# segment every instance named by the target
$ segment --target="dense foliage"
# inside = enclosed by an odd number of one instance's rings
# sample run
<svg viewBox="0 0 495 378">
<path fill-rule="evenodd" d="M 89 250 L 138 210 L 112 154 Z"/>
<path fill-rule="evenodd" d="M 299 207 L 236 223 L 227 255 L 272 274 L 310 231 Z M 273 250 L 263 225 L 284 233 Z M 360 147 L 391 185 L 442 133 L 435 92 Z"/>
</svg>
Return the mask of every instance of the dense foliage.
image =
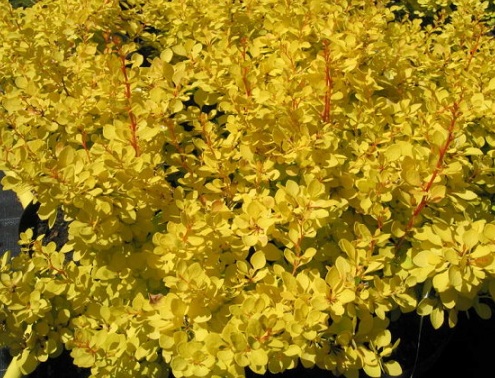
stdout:
<svg viewBox="0 0 495 378">
<path fill-rule="evenodd" d="M 457 313 L 473 308 L 483 317 L 491 316 L 487 301 L 495 297 L 495 64 L 495 41 L 490 32 L 491 8 L 483 1 L 291 0 L 145 0 L 41 0 L 31 7 L 13 7 L 5 0 L 0 0 L 0 165 L 6 175 L 1 184 L 25 199 L 41 203 L 39 215 L 53 224 L 60 210 L 69 224 L 69 241 L 61 248 L 27 232 L 21 237 L 22 251 L 17 258 L 5 253 L 0 262 L 0 345 L 9 347 L 24 374 L 33 370 L 38 363 L 69 348 L 77 366 L 90 367 L 94 377 L 161 377 L 171 370 L 175 377 L 242 377 L 246 367 L 257 373 L 285 371 L 300 363 L 355 377 L 362 368 L 369 376 L 398 375 L 401 369 L 391 356 L 398 342 L 388 329 L 392 314 L 415 311 L 429 316 L 434 326 L 456 323 Z"/>
</svg>

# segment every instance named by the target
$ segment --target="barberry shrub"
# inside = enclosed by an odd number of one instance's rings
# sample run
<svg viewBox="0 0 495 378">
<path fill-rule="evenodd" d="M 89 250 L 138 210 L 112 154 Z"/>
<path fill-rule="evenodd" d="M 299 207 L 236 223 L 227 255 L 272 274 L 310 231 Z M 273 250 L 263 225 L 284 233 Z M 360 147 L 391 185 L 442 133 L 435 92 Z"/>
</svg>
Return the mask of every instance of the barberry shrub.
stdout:
<svg viewBox="0 0 495 378">
<path fill-rule="evenodd" d="M 0 169 L 5 172 L 2 187 L 14 190 L 24 202 L 40 203 L 39 215 L 53 226 L 60 211 L 69 225 L 68 242 L 60 247 L 28 232 L 21 234 L 21 255 L 3 254 L 0 265 L 0 345 L 9 347 L 15 363 L 23 374 L 68 348 L 77 366 L 90 368 L 94 377 L 160 377 L 172 372 L 175 377 L 243 377 L 246 371 L 279 373 L 300 364 L 355 378 L 362 369 L 370 376 L 399 375 L 402 369 L 392 356 L 400 340 L 388 328 L 393 314 L 416 311 L 437 326 L 456 323 L 458 313 L 473 308 L 483 318 L 491 317 L 489 303 L 495 295 L 495 41 L 491 33 L 493 10 L 480 0 L 424 1 L 358 0 L 327 1 L 231 0 L 41 0 L 31 7 L 13 7 L 5 0 L 0 0 Z"/>
</svg>

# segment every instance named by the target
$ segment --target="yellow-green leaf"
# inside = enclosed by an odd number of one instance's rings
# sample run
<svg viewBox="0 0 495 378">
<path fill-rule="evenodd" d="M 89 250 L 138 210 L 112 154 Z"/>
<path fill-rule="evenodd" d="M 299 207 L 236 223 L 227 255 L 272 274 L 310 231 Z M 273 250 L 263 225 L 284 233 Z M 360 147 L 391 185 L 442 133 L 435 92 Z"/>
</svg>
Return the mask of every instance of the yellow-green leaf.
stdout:
<svg viewBox="0 0 495 378">
<path fill-rule="evenodd" d="M 402 373 L 402 369 L 399 363 L 395 361 L 388 361 L 383 364 L 384 369 L 385 373 L 391 376 L 400 376 Z"/>
<path fill-rule="evenodd" d="M 256 251 L 252 256 L 250 260 L 251 264 L 255 270 L 258 270 L 263 268 L 266 264 L 266 260 L 264 252 L 260 251 Z"/>
</svg>

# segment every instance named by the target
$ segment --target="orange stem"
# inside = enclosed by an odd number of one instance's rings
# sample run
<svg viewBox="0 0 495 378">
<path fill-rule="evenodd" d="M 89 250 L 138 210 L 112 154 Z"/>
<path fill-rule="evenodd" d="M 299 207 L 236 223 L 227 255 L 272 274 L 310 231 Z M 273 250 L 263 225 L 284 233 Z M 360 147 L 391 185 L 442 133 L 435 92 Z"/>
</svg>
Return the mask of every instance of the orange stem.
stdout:
<svg viewBox="0 0 495 378">
<path fill-rule="evenodd" d="M 447 138 L 441 149 L 433 172 L 429 181 L 423 189 L 424 193 L 420 201 L 413 212 L 406 226 L 404 235 L 400 238 L 396 244 L 396 249 L 399 249 L 405 240 L 406 235 L 412 230 L 415 221 L 418 216 L 428 204 L 429 200 L 429 192 L 435 180 L 440 173 L 444 164 L 445 156 L 454 138 L 454 129 L 460 115 L 459 106 L 459 102 L 456 101 L 451 108 L 452 117 L 449 125 Z"/>
<path fill-rule="evenodd" d="M 324 47 L 323 54 L 325 62 L 325 81 L 326 89 L 324 97 L 324 107 L 323 111 L 321 115 L 323 123 L 326 123 L 330 121 L 331 103 L 331 97 L 333 89 L 333 79 L 331 74 L 331 70 L 330 63 L 331 62 L 329 49 L 329 45 L 328 41 L 324 41 Z"/>
<path fill-rule="evenodd" d="M 131 86 L 127 72 L 126 63 L 126 58 L 119 48 L 119 56 L 121 63 L 121 71 L 124 77 L 125 95 L 127 102 L 127 111 L 130 122 L 131 139 L 130 141 L 132 146 L 135 151 L 135 155 L 138 156 L 140 155 L 140 150 L 138 142 L 137 131 L 137 118 L 132 109 L 132 97 Z"/>
</svg>

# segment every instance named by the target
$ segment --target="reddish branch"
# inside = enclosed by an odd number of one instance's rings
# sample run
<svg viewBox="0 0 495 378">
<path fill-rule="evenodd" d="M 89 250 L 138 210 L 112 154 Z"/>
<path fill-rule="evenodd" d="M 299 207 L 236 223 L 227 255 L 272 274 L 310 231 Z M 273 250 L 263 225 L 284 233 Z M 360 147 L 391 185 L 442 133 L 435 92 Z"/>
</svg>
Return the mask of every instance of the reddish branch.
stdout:
<svg viewBox="0 0 495 378">
<path fill-rule="evenodd" d="M 323 123 L 328 123 L 330 119 L 331 107 L 331 99 L 333 88 L 333 79 L 331 73 L 331 62 L 329 45 L 328 41 L 324 41 L 323 44 L 324 46 L 323 55 L 325 62 L 325 87 L 324 104 L 324 108 L 321 115 Z"/>
<path fill-rule="evenodd" d="M 241 69 L 242 79 L 245 89 L 246 95 L 248 98 L 252 96 L 252 91 L 251 86 L 248 79 L 249 68 L 246 64 L 247 60 L 247 38 L 243 37 L 241 40 L 242 51 L 241 52 L 242 60 Z"/>
<path fill-rule="evenodd" d="M 131 87 L 128 76 L 126 66 L 126 58 L 120 53 L 121 66 L 121 70 L 124 76 L 125 94 L 127 101 L 127 110 L 130 122 L 131 139 L 130 141 L 132 146 L 135 151 L 136 156 L 140 156 L 140 151 L 137 138 L 137 118 L 134 113 L 132 109 Z"/>
<path fill-rule="evenodd" d="M 124 78 L 125 95 L 127 103 L 126 108 L 130 122 L 130 127 L 131 135 L 130 142 L 135 152 L 136 157 L 140 155 L 140 150 L 138 142 L 137 131 L 137 118 L 132 109 L 132 96 L 131 85 L 127 71 L 126 62 L 126 57 L 121 47 L 122 41 L 118 36 L 112 36 L 112 41 L 116 46 L 120 61 L 120 68 Z M 108 40 L 108 36 L 105 36 L 105 39 Z"/>
<path fill-rule="evenodd" d="M 480 40 L 482 33 L 483 32 L 481 32 L 477 34 L 476 37 L 473 47 L 469 50 L 468 60 L 465 68 L 466 72 L 468 70 L 471 64 L 473 58 L 479 47 Z"/>
<path fill-rule="evenodd" d="M 408 222 L 404 231 L 404 235 L 397 241 L 396 246 L 397 251 L 401 247 L 408 233 L 412 230 L 415 221 L 418 216 L 428 204 L 429 200 L 429 193 L 434 182 L 440 173 L 444 164 L 445 156 L 454 138 L 454 129 L 461 113 L 459 109 L 460 105 L 460 100 L 455 102 L 450 108 L 451 114 L 451 118 L 448 130 L 448 135 L 444 144 L 440 150 L 436 165 L 429 181 L 423 189 L 424 193 L 419 203 L 416 207 Z M 478 51 L 482 32 L 481 32 L 476 35 L 473 46 L 469 50 L 465 70 L 468 70 L 475 54 Z"/>
<path fill-rule="evenodd" d="M 86 153 L 89 162 L 90 160 L 91 162 L 91 158 L 89 150 L 87 143 L 87 134 L 85 130 L 82 130 L 81 133 L 82 140 L 81 143 Z"/>
<path fill-rule="evenodd" d="M 405 228 L 403 236 L 396 242 L 396 249 L 398 250 L 404 242 L 407 235 L 411 230 L 417 217 L 429 203 L 429 193 L 435 180 L 440 173 L 444 164 L 446 154 L 454 138 L 454 130 L 458 119 L 460 115 L 459 102 L 457 101 L 450 107 L 451 115 L 452 115 L 448 129 L 448 135 L 444 144 L 440 149 L 438 158 L 433 172 L 428 182 L 423 189 L 424 194 L 414 210 Z"/>
</svg>

